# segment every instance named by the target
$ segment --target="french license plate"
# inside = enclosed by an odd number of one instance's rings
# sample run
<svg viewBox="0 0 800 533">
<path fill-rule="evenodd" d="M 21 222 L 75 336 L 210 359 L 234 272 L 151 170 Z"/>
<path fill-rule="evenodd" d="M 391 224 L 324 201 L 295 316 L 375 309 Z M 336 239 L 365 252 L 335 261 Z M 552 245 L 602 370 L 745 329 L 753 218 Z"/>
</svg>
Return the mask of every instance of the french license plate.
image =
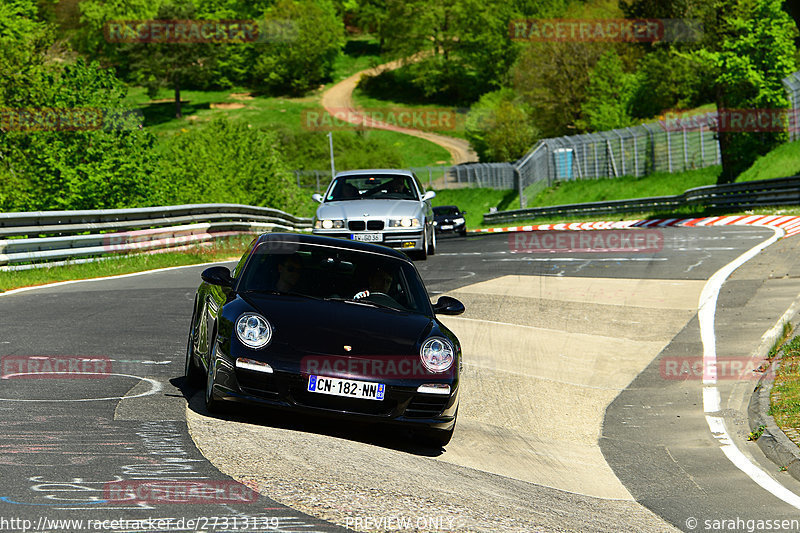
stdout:
<svg viewBox="0 0 800 533">
<path fill-rule="evenodd" d="M 367 399 L 380 401 L 384 399 L 386 388 L 386 384 L 335 378 L 312 375 L 309 376 L 308 391 L 317 393 L 347 397 L 358 399 Z"/>
<path fill-rule="evenodd" d="M 441 228 L 443 230 L 449 230 L 453 229 L 453 225 L 442 225 Z"/>
<path fill-rule="evenodd" d="M 367 242 L 382 242 L 382 233 L 362 233 L 364 234 L 355 233 L 353 234 L 351 234 L 351 239 L 356 241 Z"/>
</svg>

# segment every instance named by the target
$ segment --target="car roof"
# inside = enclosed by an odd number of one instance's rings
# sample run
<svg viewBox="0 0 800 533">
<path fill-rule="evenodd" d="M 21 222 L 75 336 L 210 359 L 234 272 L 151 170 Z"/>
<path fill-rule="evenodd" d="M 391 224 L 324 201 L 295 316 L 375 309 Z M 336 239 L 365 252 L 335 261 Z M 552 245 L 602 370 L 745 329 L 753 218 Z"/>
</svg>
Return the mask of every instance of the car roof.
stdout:
<svg viewBox="0 0 800 533">
<path fill-rule="evenodd" d="M 344 171 L 336 173 L 336 177 L 352 175 L 386 174 L 402 175 L 411 177 L 413 174 L 410 170 L 396 169 L 361 169 L 359 170 L 352 170 Z"/>
<path fill-rule="evenodd" d="M 433 209 L 454 209 L 460 211 L 460 210 L 457 206 L 453 205 L 444 205 L 440 206 L 434 206 Z"/>
<path fill-rule="evenodd" d="M 274 242 L 283 242 L 324 245 L 342 249 L 367 252 L 382 255 L 389 257 L 400 259 L 413 264 L 408 256 L 401 252 L 386 246 L 343 239 L 319 235 L 295 233 L 272 232 L 261 234 L 258 238 L 258 244 Z"/>
</svg>

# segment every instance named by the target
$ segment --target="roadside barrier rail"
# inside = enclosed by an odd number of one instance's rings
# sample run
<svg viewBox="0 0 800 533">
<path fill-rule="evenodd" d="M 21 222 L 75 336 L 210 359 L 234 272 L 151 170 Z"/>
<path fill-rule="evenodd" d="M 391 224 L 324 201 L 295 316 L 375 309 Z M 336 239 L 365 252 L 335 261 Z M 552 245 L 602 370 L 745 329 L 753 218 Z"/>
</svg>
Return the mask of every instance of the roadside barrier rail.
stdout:
<svg viewBox="0 0 800 533">
<path fill-rule="evenodd" d="M 556 216 L 572 216 L 631 213 L 638 213 L 656 210 L 672 211 L 692 207 L 707 208 L 746 209 L 765 206 L 800 205 L 800 176 L 753 181 L 730 184 L 705 186 L 689 189 L 680 195 L 642 198 L 540 207 L 495 212 L 482 215 L 485 224 L 502 223 Z"/>
<path fill-rule="evenodd" d="M 44 267 L 48 261 L 77 259 L 108 254 L 167 249 L 207 241 L 226 236 L 279 230 L 298 231 L 311 229 L 311 219 L 299 217 L 271 208 L 233 204 L 194 204 L 188 205 L 142 208 L 74 211 L 49 211 L 0 213 L 0 268 L 10 269 L 9 265 L 41 262 Z"/>
</svg>

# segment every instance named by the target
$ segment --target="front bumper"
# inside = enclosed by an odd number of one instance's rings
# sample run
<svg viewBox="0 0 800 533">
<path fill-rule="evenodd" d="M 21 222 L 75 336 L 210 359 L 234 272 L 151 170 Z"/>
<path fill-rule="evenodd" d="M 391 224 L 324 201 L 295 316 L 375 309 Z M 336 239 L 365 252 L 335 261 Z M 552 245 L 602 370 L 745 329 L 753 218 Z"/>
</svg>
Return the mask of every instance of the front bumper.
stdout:
<svg viewBox="0 0 800 533">
<path fill-rule="evenodd" d="M 349 240 L 358 240 L 353 236 L 368 234 L 381 234 L 381 242 L 372 242 L 375 244 L 380 244 L 404 251 L 422 251 L 424 242 L 422 229 L 411 231 L 407 230 L 393 231 L 386 230 L 376 231 L 363 231 L 329 230 L 313 229 L 312 234 L 346 239 Z"/>
<path fill-rule="evenodd" d="M 357 421 L 367 421 L 415 427 L 448 430 L 453 427 L 458 403 L 458 379 L 452 381 L 450 395 L 426 394 L 417 392 L 417 386 L 432 380 L 405 380 L 401 382 L 387 382 L 385 397 L 382 401 L 350 398 L 307 392 L 308 376 L 298 373 L 275 371 L 271 374 L 238 368 L 234 369 L 229 360 L 224 358 L 217 367 L 215 391 L 217 398 L 324 416 L 330 416 Z"/>
<path fill-rule="evenodd" d="M 438 223 L 434 226 L 437 233 L 461 233 L 465 232 L 466 228 L 466 223 L 455 224 L 451 222 L 445 222 L 441 223 Z"/>
</svg>

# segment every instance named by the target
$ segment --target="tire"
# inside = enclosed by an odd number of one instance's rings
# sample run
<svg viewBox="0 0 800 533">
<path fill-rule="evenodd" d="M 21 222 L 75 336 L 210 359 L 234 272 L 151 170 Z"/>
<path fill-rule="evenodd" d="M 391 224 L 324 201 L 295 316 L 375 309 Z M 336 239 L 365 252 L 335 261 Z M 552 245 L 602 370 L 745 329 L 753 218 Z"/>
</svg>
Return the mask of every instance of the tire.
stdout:
<svg viewBox="0 0 800 533">
<path fill-rule="evenodd" d="M 465 237 L 467 235 L 467 231 L 466 228 L 464 228 L 458 232 L 461 237 Z"/>
<path fill-rule="evenodd" d="M 426 260 L 428 253 L 428 241 L 427 232 L 423 229 L 423 240 L 422 245 L 420 250 L 415 253 L 416 259 L 421 260 Z"/>
<path fill-rule="evenodd" d="M 431 235 L 431 241 L 429 247 L 428 245 L 427 254 L 430 255 L 434 255 L 436 251 L 436 233 L 435 228 L 432 228 Z"/>
<path fill-rule="evenodd" d="M 197 363 L 194 351 L 194 316 L 193 316 L 189 332 L 186 351 L 185 364 L 185 374 L 187 382 L 192 388 L 200 388 L 203 384 L 203 374 Z"/>
<path fill-rule="evenodd" d="M 209 413 L 220 413 L 222 410 L 222 401 L 216 397 L 213 391 L 213 386 L 216 384 L 215 379 L 215 367 L 214 363 L 215 359 L 215 353 L 216 339 L 214 335 L 211 353 L 210 352 L 206 375 L 205 395 L 205 404 L 206 408 Z"/>
</svg>

